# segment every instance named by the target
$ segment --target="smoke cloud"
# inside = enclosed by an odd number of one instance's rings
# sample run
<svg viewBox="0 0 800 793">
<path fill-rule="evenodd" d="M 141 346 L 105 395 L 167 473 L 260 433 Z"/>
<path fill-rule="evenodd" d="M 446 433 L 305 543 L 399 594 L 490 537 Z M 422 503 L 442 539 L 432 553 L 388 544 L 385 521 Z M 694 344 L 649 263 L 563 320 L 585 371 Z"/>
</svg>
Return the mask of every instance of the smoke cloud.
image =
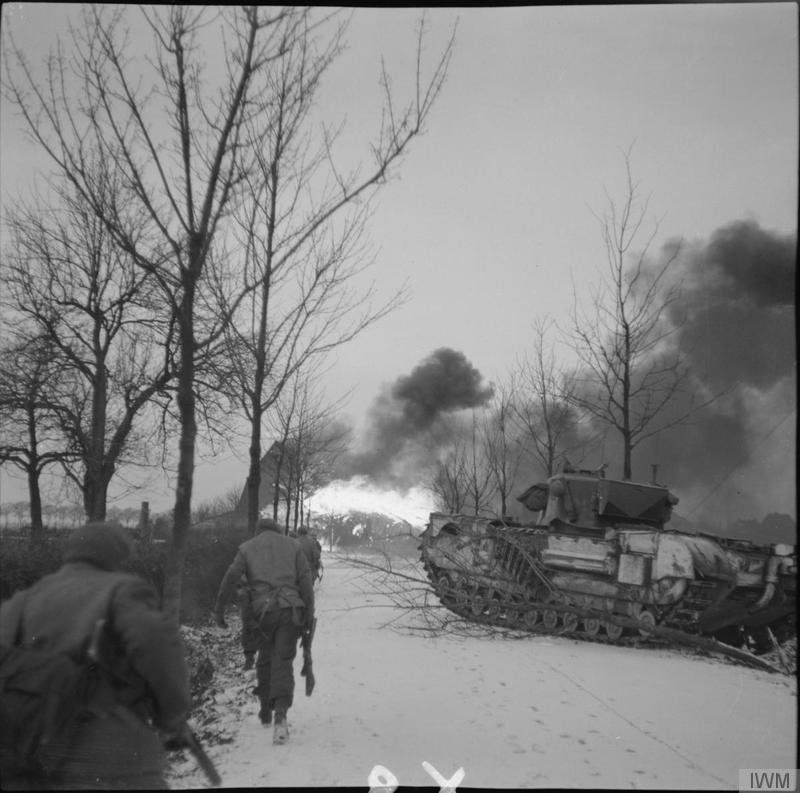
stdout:
<svg viewBox="0 0 800 793">
<path fill-rule="evenodd" d="M 739 221 L 717 230 L 707 245 L 697 244 L 690 247 L 682 263 L 684 280 L 683 299 L 671 307 L 670 318 L 678 328 L 679 347 L 691 363 L 693 370 L 713 389 L 718 390 L 744 384 L 767 389 L 793 372 L 795 364 L 794 305 L 796 258 L 796 237 L 780 236 L 762 229 L 754 221 Z"/>
<path fill-rule="evenodd" d="M 742 518 L 760 518 L 776 512 L 795 514 L 795 456 L 796 386 L 795 309 L 796 235 L 780 235 L 749 220 L 732 222 L 705 239 L 685 245 L 668 272 L 680 286 L 680 298 L 663 311 L 665 337 L 654 353 L 666 364 L 677 355 L 689 371 L 684 389 L 673 395 L 659 422 L 663 428 L 633 449 L 633 478 L 647 481 L 653 464 L 658 466 L 657 477 L 681 498 L 675 514 L 706 530 L 725 529 L 729 522 Z M 493 398 L 493 389 L 461 352 L 440 347 L 410 371 L 385 387 L 372 404 L 360 450 L 340 459 L 339 478 L 363 475 L 375 484 L 403 488 L 424 483 L 431 463 L 468 418 L 463 411 L 484 406 Z M 608 461 L 608 476 L 620 476 L 622 456 L 618 433 L 607 425 L 582 422 L 568 456 L 573 463 L 590 469 Z M 655 273 L 675 248 L 672 240 L 651 264 Z"/>
<path fill-rule="evenodd" d="M 681 281 L 681 299 L 670 306 L 668 318 L 676 330 L 674 338 L 678 353 L 689 366 L 690 388 L 695 400 L 713 398 L 712 402 L 675 428 L 664 431 L 634 453 L 643 466 L 651 461 L 659 463 L 659 477 L 683 496 L 677 512 L 692 511 L 691 518 L 718 524 L 740 517 L 763 516 L 781 504 L 784 512 L 794 506 L 794 458 L 785 454 L 771 454 L 777 445 L 787 450 L 786 438 L 794 439 L 789 420 L 796 409 L 796 367 L 794 307 L 796 259 L 796 235 L 778 235 L 749 220 L 734 222 L 716 231 L 707 242 L 692 243 L 684 252 L 676 269 Z M 687 392 L 677 397 L 669 412 L 676 417 L 691 407 L 691 398 Z M 783 424 L 783 436 L 774 433 Z"/>
<path fill-rule="evenodd" d="M 378 395 L 368 414 L 368 422 L 362 450 L 342 462 L 341 478 L 359 474 L 368 476 L 374 481 L 406 487 L 420 482 L 420 467 L 435 458 L 437 450 L 446 439 L 447 431 L 441 420 L 445 418 L 456 419 L 460 411 L 485 405 L 493 396 L 493 387 L 485 382 L 482 375 L 467 359 L 462 352 L 443 347 L 434 351 L 408 374 L 401 376 Z"/>
</svg>

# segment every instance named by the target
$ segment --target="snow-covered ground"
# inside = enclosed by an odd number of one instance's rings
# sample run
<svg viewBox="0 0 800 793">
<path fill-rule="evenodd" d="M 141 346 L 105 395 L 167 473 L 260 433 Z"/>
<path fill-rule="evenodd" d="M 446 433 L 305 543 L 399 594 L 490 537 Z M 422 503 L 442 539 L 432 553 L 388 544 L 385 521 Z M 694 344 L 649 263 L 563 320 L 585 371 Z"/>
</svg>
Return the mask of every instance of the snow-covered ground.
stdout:
<svg viewBox="0 0 800 793">
<path fill-rule="evenodd" d="M 467 636 L 451 633 L 427 638 L 384 627 L 398 613 L 396 604 L 366 587 L 364 572 L 341 558 L 326 554 L 324 578 L 317 590 L 318 625 L 314 646 L 315 692 L 305 698 L 298 651 L 295 703 L 289 714 L 290 742 L 284 746 L 272 746 L 272 730 L 259 725 L 256 699 L 248 691 L 254 684 L 254 672 L 243 672 L 233 614 L 229 630 L 230 654 L 225 665 L 216 660 L 214 727 L 229 735 L 230 742 L 206 748 L 228 787 L 352 786 L 366 788 L 375 765 L 387 769 L 400 785 L 440 787 L 422 763 L 430 765 L 447 781 L 463 768 L 459 787 L 737 789 L 739 768 L 796 768 L 797 706 L 796 680 L 705 657 L 663 649 L 624 648 L 554 637 Z M 191 756 L 177 755 L 170 774 L 172 788 L 203 787 L 207 783 Z"/>
</svg>

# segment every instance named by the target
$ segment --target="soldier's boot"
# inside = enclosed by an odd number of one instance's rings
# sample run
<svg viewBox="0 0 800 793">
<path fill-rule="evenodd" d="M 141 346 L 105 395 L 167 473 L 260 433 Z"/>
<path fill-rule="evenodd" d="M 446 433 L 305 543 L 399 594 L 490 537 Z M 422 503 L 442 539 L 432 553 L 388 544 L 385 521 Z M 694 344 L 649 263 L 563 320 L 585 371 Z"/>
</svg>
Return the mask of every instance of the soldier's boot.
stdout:
<svg viewBox="0 0 800 793">
<path fill-rule="evenodd" d="M 247 671 L 252 670 L 255 665 L 255 653 L 245 652 L 244 670 Z"/>
<path fill-rule="evenodd" d="M 265 726 L 269 726 L 272 722 L 272 709 L 267 706 L 262 705 L 259 712 L 259 717 L 261 724 Z"/>
<path fill-rule="evenodd" d="M 289 735 L 287 721 L 287 709 L 283 706 L 277 706 L 275 710 L 275 720 L 273 738 L 273 744 L 278 745 L 284 744 L 288 741 Z"/>
</svg>

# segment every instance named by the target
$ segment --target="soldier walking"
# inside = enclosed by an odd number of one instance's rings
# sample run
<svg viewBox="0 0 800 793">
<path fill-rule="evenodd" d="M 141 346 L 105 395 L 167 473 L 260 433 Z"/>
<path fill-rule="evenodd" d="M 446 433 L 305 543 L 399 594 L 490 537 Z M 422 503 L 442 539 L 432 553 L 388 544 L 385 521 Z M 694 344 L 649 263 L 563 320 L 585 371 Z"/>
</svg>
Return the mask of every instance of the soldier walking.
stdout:
<svg viewBox="0 0 800 793">
<path fill-rule="evenodd" d="M 215 615 L 218 626 L 226 627 L 224 616 L 227 607 L 243 574 L 246 578 L 256 622 L 255 636 L 257 647 L 256 671 L 260 704 L 259 717 L 263 725 L 270 725 L 274 716 L 274 744 L 284 744 L 288 739 L 287 713 L 293 702 L 294 684 L 293 662 L 296 654 L 298 640 L 303 630 L 311 626 L 314 616 L 313 580 L 306 557 L 296 541 L 284 535 L 275 520 L 263 517 L 258 524 L 260 533 L 240 546 L 220 585 L 215 607 Z"/>
<path fill-rule="evenodd" d="M 312 573 L 312 580 L 316 581 L 320 577 L 321 559 L 321 546 L 317 540 L 309 534 L 307 527 L 301 526 L 298 530 L 298 535 L 297 540 L 306 556 L 308 563 Z"/>
</svg>

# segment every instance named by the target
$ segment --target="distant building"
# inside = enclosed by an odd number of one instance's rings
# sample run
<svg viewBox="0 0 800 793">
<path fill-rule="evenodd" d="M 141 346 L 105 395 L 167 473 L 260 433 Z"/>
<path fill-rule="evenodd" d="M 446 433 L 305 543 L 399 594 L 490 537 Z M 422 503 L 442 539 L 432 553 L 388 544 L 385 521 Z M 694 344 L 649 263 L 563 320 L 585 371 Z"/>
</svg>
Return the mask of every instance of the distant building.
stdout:
<svg viewBox="0 0 800 793">
<path fill-rule="evenodd" d="M 281 453 L 281 445 L 277 442 L 273 442 L 269 449 L 263 456 L 260 463 L 260 479 L 258 501 L 259 511 L 271 507 L 274 501 L 276 475 Z M 245 478 L 241 497 L 236 509 L 237 514 L 246 515 L 247 509 L 247 479 Z M 282 487 L 279 494 L 283 500 L 284 492 Z"/>
</svg>

